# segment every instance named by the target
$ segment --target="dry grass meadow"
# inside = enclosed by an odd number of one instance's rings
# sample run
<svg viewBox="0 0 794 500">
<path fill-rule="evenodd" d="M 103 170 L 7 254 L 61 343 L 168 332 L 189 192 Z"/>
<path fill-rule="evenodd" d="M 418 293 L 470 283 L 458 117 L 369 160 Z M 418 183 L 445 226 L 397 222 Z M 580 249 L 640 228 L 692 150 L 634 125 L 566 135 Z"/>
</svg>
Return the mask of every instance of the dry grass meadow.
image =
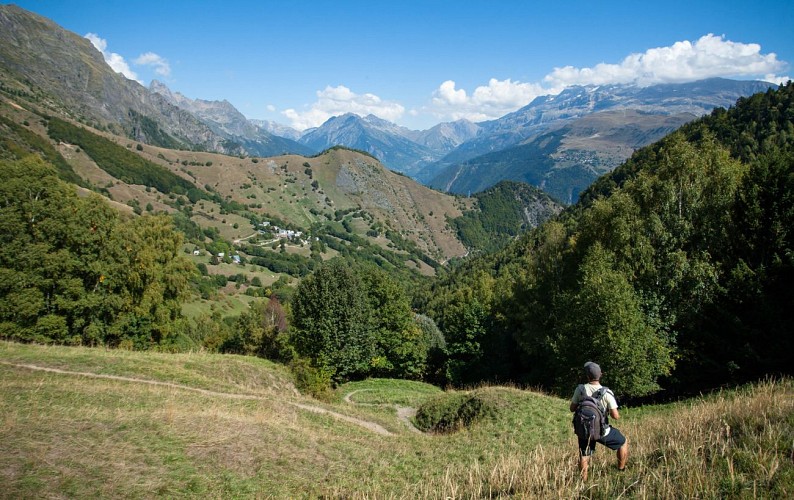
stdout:
<svg viewBox="0 0 794 500">
<path fill-rule="evenodd" d="M 587 483 L 577 477 L 575 444 L 565 399 L 507 387 L 475 388 L 499 403 L 499 413 L 454 433 L 435 435 L 416 433 L 398 415 L 395 407 L 417 407 L 427 398 L 442 394 L 438 388 L 415 382 L 373 379 L 340 386 L 331 402 L 321 402 L 298 395 L 285 368 L 261 359 L 205 354 L 164 354 L 0 343 L 0 498 L 122 497 L 261 498 L 792 498 L 794 492 L 794 385 L 791 380 L 770 381 L 670 405 L 623 409 L 619 427 L 630 439 L 631 453 L 627 472 L 616 471 L 613 454 L 597 451 Z"/>
</svg>

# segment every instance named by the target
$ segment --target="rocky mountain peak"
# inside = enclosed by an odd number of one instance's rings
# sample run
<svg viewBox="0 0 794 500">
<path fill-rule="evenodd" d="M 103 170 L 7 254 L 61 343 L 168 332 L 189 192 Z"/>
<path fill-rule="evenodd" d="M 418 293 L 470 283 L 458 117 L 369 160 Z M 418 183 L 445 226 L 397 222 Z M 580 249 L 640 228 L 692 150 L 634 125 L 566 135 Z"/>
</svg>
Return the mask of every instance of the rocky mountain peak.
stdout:
<svg viewBox="0 0 794 500">
<path fill-rule="evenodd" d="M 287 138 L 275 136 L 265 128 L 260 127 L 248 119 L 227 100 L 213 101 L 198 99 L 191 99 L 178 92 L 173 92 L 163 83 L 157 80 L 153 80 L 149 87 L 151 91 L 160 95 L 170 103 L 193 114 L 218 134 L 242 145 L 249 154 L 264 156 L 279 154 L 286 152 L 292 152 L 310 154 L 311 151 Z"/>
</svg>

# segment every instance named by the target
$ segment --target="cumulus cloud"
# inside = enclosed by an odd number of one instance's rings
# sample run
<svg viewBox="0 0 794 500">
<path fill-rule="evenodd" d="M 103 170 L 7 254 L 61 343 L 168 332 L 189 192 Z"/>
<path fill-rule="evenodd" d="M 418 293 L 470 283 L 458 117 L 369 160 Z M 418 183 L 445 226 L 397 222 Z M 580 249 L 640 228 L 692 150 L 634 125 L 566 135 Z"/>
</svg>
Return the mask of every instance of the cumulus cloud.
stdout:
<svg viewBox="0 0 794 500">
<path fill-rule="evenodd" d="M 465 89 L 456 88 L 456 82 L 449 80 L 442 83 L 433 93 L 430 106 L 424 110 L 433 114 L 438 118 L 454 120 L 464 118 L 475 121 L 499 118 L 530 103 L 535 97 L 543 95 L 556 95 L 569 86 L 578 85 L 633 84 L 643 86 L 662 83 L 681 83 L 714 77 L 741 78 L 755 78 L 774 83 L 785 83 L 789 78 L 778 74 L 788 66 L 773 53 L 762 54 L 760 45 L 753 43 L 744 43 L 729 41 L 723 36 L 708 34 L 695 41 L 679 41 L 667 47 L 652 48 L 642 53 L 630 54 L 618 63 L 602 63 L 592 67 L 580 68 L 569 66 L 555 68 L 538 83 L 527 83 L 490 79 L 487 85 L 477 87 L 470 95 Z"/>
<path fill-rule="evenodd" d="M 131 70 L 128 64 L 122 56 L 116 53 L 110 52 L 107 49 L 107 41 L 96 34 L 92 33 L 89 33 L 84 36 L 93 44 L 95 48 L 101 52 L 106 62 L 115 72 L 120 73 L 129 79 L 141 82 L 135 72 Z"/>
<path fill-rule="evenodd" d="M 762 54 L 760 45 L 753 43 L 748 44 L 726 40 L 724 36 L 708 34 L 694 42 L 686 41 L 679 41 L 668 47 L 653 48 L 641 53 L 631 54 L 616 64 L 602 63 L 590 68 L 577 68 L 570 66 L 555 68 L 543 81 L 552 88 L 562 88 L 573 85 L 634 84 L 644 86 L 661 83 L 680 83 L 715 77 L 760 77 L 775 78 L 774 74 L 783 69 L 785 65 L 774 53 Z"/>
<path fill-rule="evenodd" d="M 539 84 L 514 82 L 510 79 L 502 80 L 491 78 L 486 86 L 478 86 L 470 96 L 464 89 L 456 89 L 456 82 L 449 80 L 443 82 L 433 94 L 431 107 L 431 111 L 437 116 L 448 118 L 455 120 L 464 118 L 474 121 L 480 121 L 497 118 L 517 109 L 531 102 L 535 97 L 549 93 Z"/>
<path fill-rule="evenodd" d="M 151 52 L 147 52 L 142 54 L 133 61 L 136 65 L 148 66 L 152 66 L 157 74 L 166 77 L 170 76 L 170 66 L 167 60 L 155 53 Z"/>
<path fill-rule="evenodd" d="M 792 80 L 792 76 L 780 76 L 772 74 L 768 74 L 763 77 L 762 80 L 771 83 L 775 84 L 780 85 L 786 84 L 788 81 Z"/>
<path fill-rule="evenodd" d="M 282 112 L 290 121 L 292 127 L 301 130 L 319 126 L 333 116 L 337 116 L 347 113 L 353 113 L 363 116 L 371 114 L 392 122 L 397 120 L 405 113 L 405 108 L 397 102 L 383 100 L 376 95 L 369 93 L 357 94 L 343 85 L 335 87 L 328 86 L 323 90 L 317 92 L 317 101 L 309 106 L 303 112 L 291 108 Z"/>
</svg>

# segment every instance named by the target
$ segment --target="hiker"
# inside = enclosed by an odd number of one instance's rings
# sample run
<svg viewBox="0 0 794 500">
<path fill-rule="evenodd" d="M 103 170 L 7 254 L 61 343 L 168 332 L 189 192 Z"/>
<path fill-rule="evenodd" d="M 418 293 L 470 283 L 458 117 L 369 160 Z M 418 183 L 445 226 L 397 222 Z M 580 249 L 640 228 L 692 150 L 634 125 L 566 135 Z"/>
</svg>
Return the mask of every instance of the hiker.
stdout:
<svg viewBox="0 0 794 500">
<path fill-rule="evenodd" d="M 601 371 L 600 366 L 593 362 L 588 362 L 583 366 L 588 383 L 578 385 L 571 400 L 570 407 L 571 412 L 576 412 L 582 402 L 586 400 L 595 400 L 596 406 L 601 410 L 597 420 L 603 419 L 603 423 L 600 429 L 592 430 L 594 437 L 587 437 L 588 432 L 578 429 L 575 421 L 574 426 L 577 432 L 579 451 L 579 467 L 583 481 L 587 480 L 587 476 L 590 457 L 594 452 L 597 443 L 616 451 L 618 469 L 624 471 L 628 456 L 628 443 L 622 433 L 617 429 L 609 425 L 609 418 L 619 419 L 618 406 L 612 391 L 600 385 Z"/>
</svg>

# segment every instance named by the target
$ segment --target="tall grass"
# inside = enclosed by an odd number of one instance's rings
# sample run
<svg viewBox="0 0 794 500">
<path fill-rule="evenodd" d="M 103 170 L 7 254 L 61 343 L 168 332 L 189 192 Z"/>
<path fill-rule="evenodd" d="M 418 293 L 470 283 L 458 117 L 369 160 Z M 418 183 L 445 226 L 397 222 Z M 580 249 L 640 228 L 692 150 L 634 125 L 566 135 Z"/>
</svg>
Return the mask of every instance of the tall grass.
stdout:
<svg viewBox="0 0 794 500">
<path fill-rule="evenodd" d="M 524 453 L 510 453 L 498 458 L 495 463 L 487 467 L 476 461 L 466 467 L 453 466 L 446 468 L 442 478 L 423 480 L 404 495 L 420 498 L 500 498 L 504 497 L 551 498 L 641 498 L 664 499 L 697 498 L 794 498 L 794 385 L 791 380 L 775 381 L 771 380 L 736 391 L 727 392 L 679 406 L 674 412 L 656 416 L 649 412 L 638 420 L 621 422 L 620 427 L 628 437 L 630 445 L 629 463 L 626 472 L 617 471 L 614 453 L 601 447 L 591 461 L 590 478 L 585 482 L 579 477 L 574 437 L 565 445 L 539 446 Z M 372 490 L 361 496 L 379 497 L 378 486 L 373 484 Z"/>
<path fill-rule="evenodd" d="M 623 408 L 617 425 L 628 438 L 631 447 L 627 472 L 617 472 L 613 453 L 601 448 L 592 459 L 587 483 L 580 480 L 567 400 L 502 386 L 471 389 L 499 402 L 497 414 L 449 434 L 421 434 L 411 431 L 395 409 L 417 405 L 440 394 L 438 389 L 416 382 L 373 380 L 343 385 L 332 402 L 319 403 L 296 394 L 283 367 L 255 358 L 201 354 L 175 355 L 0 343 L 0 498 L 103 497 L 282 498 L 786 498 L 794 498 L 794 381 L 771 381 L 663 407 Z M 337 415 L 377 423 L 390 431 L 389 435 L 376 434 Z M 71 374 L 31 370 L 23 364 L 69 370 Z M 257 396 L 253 399 L 219 397 L 210 391 Z M 303 406 L 324 407 L 327 413 L 307 412 Z"/>
</svg>

